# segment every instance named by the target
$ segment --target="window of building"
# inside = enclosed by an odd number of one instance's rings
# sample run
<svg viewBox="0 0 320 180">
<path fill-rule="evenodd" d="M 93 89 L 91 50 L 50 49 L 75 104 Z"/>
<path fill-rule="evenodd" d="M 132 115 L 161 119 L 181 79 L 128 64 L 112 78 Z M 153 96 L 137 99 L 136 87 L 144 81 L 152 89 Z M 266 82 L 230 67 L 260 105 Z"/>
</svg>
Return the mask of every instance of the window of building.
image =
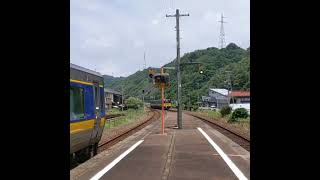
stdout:
<svg viewBox="0 0 320 180">
<path fill-rule="evenodd" d="M 70 120 L 78 120 L 84 118 L 85 113 L 84 112 L 84 89 L 82 88 L 74 87 L 70 87 Z"/>
</svg>

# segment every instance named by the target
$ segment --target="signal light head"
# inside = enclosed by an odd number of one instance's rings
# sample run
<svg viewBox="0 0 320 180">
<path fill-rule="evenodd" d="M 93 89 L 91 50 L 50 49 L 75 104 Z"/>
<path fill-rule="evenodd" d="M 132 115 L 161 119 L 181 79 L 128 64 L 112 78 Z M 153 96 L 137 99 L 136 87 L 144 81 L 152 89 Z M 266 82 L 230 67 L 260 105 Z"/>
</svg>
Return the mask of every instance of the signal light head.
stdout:
<svg viewBox="0 0 320 180">
<path fill-rule="evenodd" d="M 149 78 L 153 78 L 154 74 L 155 74 L 155 70 L 153 69 L 149 69 L 148 76 L 149 74 Z"/>
<path fill-rule="evenodd" d="M 203 68 L 204 67 L 200 64 L 198 67 L 199 73 L 202 74 L 204 73 Z"/>
</svg>

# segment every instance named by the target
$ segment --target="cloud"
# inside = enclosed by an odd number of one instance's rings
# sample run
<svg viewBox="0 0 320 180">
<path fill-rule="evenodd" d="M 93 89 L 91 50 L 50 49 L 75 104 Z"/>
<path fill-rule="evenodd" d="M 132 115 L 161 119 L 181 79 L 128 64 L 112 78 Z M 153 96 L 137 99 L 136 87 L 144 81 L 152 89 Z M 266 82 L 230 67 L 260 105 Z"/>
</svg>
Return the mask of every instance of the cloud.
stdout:
<svg viewBox="0 0 320 180">
<path fill-rule="evenodd" d="M 212 12 L 214 11 L 208 10 L 210 11 L 206 11 L 203 15 L 203 20 L 207 22 L 208 23 L 216 23 L 218 19 L 217 18 L 217 13 Z"/>
<path fill-rule="evenodd" d="M 160 22 L 158 20 L 154 19 L 153 21 L 152 19 L 152 24 L 156 25 Z"/>
<path fill-rule="evenodd" d="M 158 67 L 174 59 L 176 55 L 175 18 L 166 18 L 165 14 L 175 14 L 175 8 L 180 7 L 180 13 L 189 13 L 190 17 L 181 17 L 180 25 L 181 31 L 181 55 L 187 52 L 214 46 L 218 47 L 220 29 L 219 22 L 220 14 L 223 12 L 226 17 L 225 31 L 227 43 L 233 42 L 245 48 L 249 47 L 250 33 L 250 12 L 249 0 L 226 0 L 222 1 L 212 0 L 204 0 L 200 1 L 188 0 L 175 0 L 173 4 L 171 1 L 154 1 L 144 0 L 134 1 L 112 0 L 107 1 L 103 0 L 71 0 L 70 19 L 70 58 L 73 63 L 92 69 L 96 69 L 102 73 L 117 76 L 126 76 L 131 74 L 142 68 L 144 62 L 142 53 L 146 52 L 146 56 L 147 66 L 153 66 Z"/>
<path fill-rule="evenodd" d="M 95 38 L 89 38 L 87 39 L 86 39 L 84 43 L 83 43 L 81 47 L 84 49 L 89 48 L 108 48 L 112 47 L 112 44 L 107 42 L 106 40 Z"/>
<path fill-rule="evenodd" d="M 145 47 L 144 46 L 144 42 L 139 40 L 136 40 L 134 43 L 134 47 L 137 48 Z"/>
</svg>

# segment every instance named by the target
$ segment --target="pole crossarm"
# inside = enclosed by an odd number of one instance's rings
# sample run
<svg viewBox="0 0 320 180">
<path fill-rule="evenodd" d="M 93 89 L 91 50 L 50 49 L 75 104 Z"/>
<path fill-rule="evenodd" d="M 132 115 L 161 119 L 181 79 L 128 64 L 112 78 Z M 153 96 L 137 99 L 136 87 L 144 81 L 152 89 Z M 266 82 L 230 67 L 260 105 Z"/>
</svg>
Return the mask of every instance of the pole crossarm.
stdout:
<svg viewBox="0 0 320 180">
<path fill-rule="evenodd" d="M 163 67 L 163 69 L 174 70 L 175 70 L 175 67 Z"/>
<path fill-rule="evenodd" d="M 176 13 L 175 15 L 167 15 L 166 13 L 166 17 L 177 17 Z M 179 16 L 189 16 L 189 12 L 188 14 L 179 14 Z"/>
<path fill-rule="evenodd" d="M 189 65 L 195 65 L 202 64 L 204 63 L 196 62 L 191 62 L 187 63 L 180 63 L 180 66 Z M 165 66 L 161 68 L 164 68 L 162 69 L 174 70 L 177 68 L 173 67 L 167 67 Z M 157 69 L 161 69 L 159 68 L 154 68 Z"/>
<path fill-rule="evenodd" d="M 174 70 L 176 68 L 174 67 L 163 67 L 159 68 L 153 68 L 151 69 L 157 70 L 161 70 L 161 68 L 165 69 Z"/>
<path fill-rule="evenodd" d="M 186 63 L 180 63 L 180 66 L 189 65 L 195 65 L 202 64 L 204 63 L 196 62 L 190 62 Z"/>
</svg>

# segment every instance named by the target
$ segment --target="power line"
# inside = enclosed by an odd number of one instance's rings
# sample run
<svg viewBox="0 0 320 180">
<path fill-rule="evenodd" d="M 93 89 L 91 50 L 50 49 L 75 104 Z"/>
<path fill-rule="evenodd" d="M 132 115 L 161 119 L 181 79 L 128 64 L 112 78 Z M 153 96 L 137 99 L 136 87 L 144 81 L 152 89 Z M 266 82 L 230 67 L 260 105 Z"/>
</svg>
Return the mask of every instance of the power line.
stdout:
<svg viewBox="0 0 320 180">
<path fill-rule="evenodd" d="M 170 9 L 170 0 L 169 1 L 165 0 L 163 2 L 163 4 L 164 12 Z"/>
<path fill-rule="evenodd" d="M 173 0 L 171 0 L 171 9 L 173 9 Z"/>
</svg>

